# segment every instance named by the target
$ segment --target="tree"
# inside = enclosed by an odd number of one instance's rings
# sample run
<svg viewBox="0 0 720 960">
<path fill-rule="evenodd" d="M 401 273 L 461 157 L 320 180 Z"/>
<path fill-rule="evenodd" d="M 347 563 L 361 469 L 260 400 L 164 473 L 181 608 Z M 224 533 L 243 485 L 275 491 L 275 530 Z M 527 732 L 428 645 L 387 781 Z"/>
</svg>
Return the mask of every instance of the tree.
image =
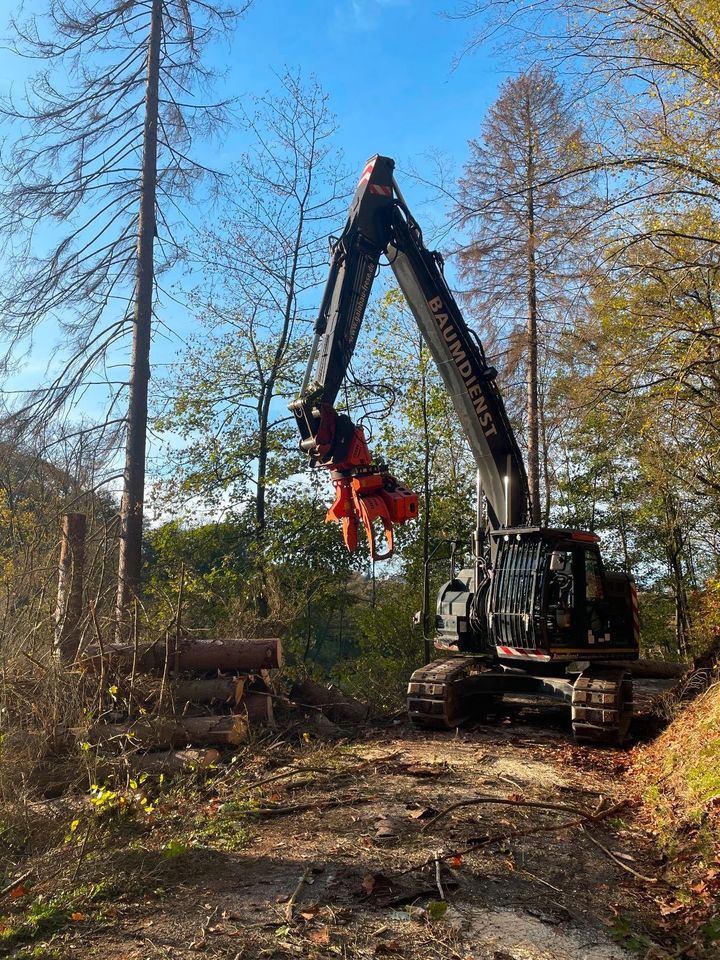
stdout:
<svg viewBox="0 0 720 960">
<path fill-rule="evenodd" d="M 570 74 L 576 99 L 593 119 L 593 151 L 566 171 L 567 176 L 594 171 L 604 176 L 608 200 L 597 251 L 603 267 L 593 278 L 587 320 L 564 340 L 569 357 L 562 395 L 551 400 L 556 409 L 563 408 L 567 427 L 556 439 L 555 460 L 567 464 L 562 507 L 591 506 L 603 525 L 625 545 L 623 552 L 658 596 L 657 613 L 671 597 L 678 648 L 708 626 L 706 596 L 712 595 L 720 552 L 717 471 L 717 292 L 719 179 L 717 165 L 720 11 L 713 0 L 687 4 L 663 0 L 541 0 L 530 5 L 517 0 L 482 0 L 468 4 L 459 15 L 470 17 L 479 29 L 470 46 L 495 38 Z M 567 415 L 573 405 L 578 418 Z"/>
<path fill-rule="evenodd" d="M 161 425 L 179 433 L 188 443 L 175 457 L 182 494 L 199 494 L 228 508 L 252 512 L 250 528 L 258 611 L 267 611 L 264 583 L 273 510 L 282 503 L 282 482 L 305 467 L 286 403 L 299 392 L 304 361 L 309 353 L 307 326 L 316 298 L 310 296 L 325 275 L 327 231 L 340 221 L 346 186 L 332 142 L 334 123 L 325 95 L 315 80 L 306 85 L 289 72 L 279 78 L 280 91 L 258 98 L 243 119 L 252 144 L 235 168 L 224 195 L 225 215 L 192 256 L 205 278 L 194 299 L 209 332 L 193 343 L 178 367 Z"/>
<path fill-rule="evenodd" d="M 87 520 L 85 579 L 85 594 L 89 602 L 103 603 L 110 585 L 108 560 L 112 558 L 115 513 L 110 497 L 93 492 L 93 481 L 98 465 L 94 460 L 94 451 L 85 451 L 82 435 L 64 435 L 54 428 L 52 437 L 35 434 L 30 439 L 19 436 L 12 423 L 0 424 L 0 648 L 9 663 L 20 652 L 47 660 L 53 652 L 55 600 L 58 588 L 59 536 L 65 513 L 81 512 Z M 85 638 L 92 625 L 89 616 L 83 615 L 80 626 Z M 52 460 L 44 456 L 47 448 L 52 448 Z"/>
<path fill-rule="evenodd" d="M 586 151 L 584 132 L 574 113 L 570 99 L 553 75 L 541 66 L 537 66 L 504 83 L 483 125 L 480 139 L 470 141 L 471 158 L 460 181 L 457 217 L 470 232 L 470 242 L 460 250 L 461 277 L 469 282 L 468 299 L 479 309 L 484 326 L 509 326 L 506 360 L 508 378 L 516 364 L 525 368 L 528 471 L 533 523 L 540 523 L 541 353 L 552 358 L 553 344 L 566 324 L 571 304 L 576 308 L 580 267 L 587 253 L 587 237 L 595 206 L 587 176 L 573 179 L 564 177 L 569 165 L 576 164 Z M 525 335 L 519 335 L 518 320 L 525 314 Z"/>
<path fill-rule="evenodd" d="M 692 4 L 661 0 L 541 0 L 528 4 L 521 0 L 472 0 L 455 15 L 478 26 L 468 50 L 495 39 L 524 52 L 530 61 L 554 64 L 571 77 L 575 99 L 592 119 L 596 137 L 592 157 L 584 157 L 567 171 L 569 176 L 590 169 L 607 173 L 615 181 L 606 183 L 611 198 L 607 208 L 624 218 L 630 243 L 634 236 L 632 214 L 638 203 L 650 206 L 667 200 L 695 202 L 698 198 L 715 207 L 720 183 L 715 156 L 720 123 L 717 105 L 720 88 L 720 55 L 716 41 L 720 30 L 720 11 L 715 0 L 700 0 Z"/>
<path fill-rule="evenodd" d="M 25 344 L 57 327 L 60 342 L 49 386 L 33 391 L 17 415 L 27 421 L 68 412 L 72 400 L 92 388 L 95 376 L 104 385 L 108 416 L 117 428 L 126 430 L 117 604 L 119 616 L 140 584 L 150 342 L 158 275 L 172 264 L 178 249 L 174 219 L 180 197 L 187 196 L 201 175 L 211 172 L 191 157 L 195 133 L 213 128 L 224 119 L 226 103 L 208 103 L 201 92 L 212 74 L 202 63 L 202 52 L 212 38 L 226 30 L 247 5 L 234 10 L 195 0 L 99 0 L 49 0 L 47 10 L 13 22 L 15 54 L 42 61 L 43 67 L 29 78 L 24 96 L 3 101 L 1 115 L 20 132 L 5 145 L 3 161 L 6 183 L 1 195 L 0 231 L 7 268 L 0 306 L 2 335 L 10 342 L 4 365 L 9 368 Z M 131 328 L 132 334 L 127 417 L 116 416 L 118 385 L 107 371 L 117 361 L 119 346 Z"/>
<path fill-rule="evenodd" d="M 666 583 L 675 605 L 675 641 L 681 653 L 687 652 L 692 626 L 691 593 L 715 571 L 718 551 L 716 531 L 720 525 L 720 488 L 715 479 L 720 469 L 720 383 L 717 372 L 720 355 L 716 304 L 720 289 L 720 270 L 713 246 L 707 244 L 708 212 L 702 206 L 692 210 L 675 210 L 673 227 L 664 235 L 655 224 L 652 236 L 627 248 L 620 237 L 621 252 L 614 261 L 613 270 L 596 288 L 591 315 L 569 340 L 568 374 L 565 379 L 565 409 L 569 393 L 581 427 L 596 421 L 603 450 L 611 451 L 616 463 L 610 476 L 636 478 L 623 486 L 623 516 L 636 558 L 632 566 L 648 571 L 654 561 L 665 573 L 654 578 L 658 584 Z M 598 479 L 599 499 L 609 504 L 607 477 Z M 668 211 L 654 210 L 653 221 L 662 220 Z"/>
</svg>

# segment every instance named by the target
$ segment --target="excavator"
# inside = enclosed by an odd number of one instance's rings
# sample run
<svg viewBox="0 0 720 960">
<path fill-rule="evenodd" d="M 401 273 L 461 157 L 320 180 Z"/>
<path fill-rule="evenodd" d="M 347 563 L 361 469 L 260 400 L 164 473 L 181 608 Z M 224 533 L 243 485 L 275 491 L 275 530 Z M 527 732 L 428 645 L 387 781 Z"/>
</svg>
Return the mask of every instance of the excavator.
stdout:
<svg viewBox="0 0 720 960">
<path fill-rule="evenodd" d="M 290 404 L 310 466 L 328 470 L 336 493 L 326 520 L 341 523 L 347 549 L 356 550 L 362 524 L 373 560 L 387 559 L 394 551 L 394 526 L 418 517 L 418 496 L 394 477 L 385 463 L 372 457 L 364 431 L 347 413 L 338 412 L 334 405 L 351 361 L 381 258 L 385 256 L 441 375 L 477 466 L 475 521 L 469 565 L 452 574 L 439 590 L 433 641 L 438 657 L 413 673 L 407 690 L 410 721 L 424 728 L 451 728 L 492 711 L 503 697 L 559 701 L 570 705 L 573 735 L 578 742 L 620 746 L 627 737 L 633 713 L 633 686 L 628 664 L 639 656 L 639 618 L 635 584 L 630 574 L 605 570 L 596 533 L 531 524 L 529 488 L 523 459 L 497 383 L 497 370 L 487 362 L 482 342 L 466 322 L 444 276 L 443 258 L 424 246 L 422 233 L 397 185 L 392 158 L 376 155 L 367 162 L 359 179 L 342 235 L 331 240 L 331 261 L 304 380 L 298 398 Z"/>
</svg>

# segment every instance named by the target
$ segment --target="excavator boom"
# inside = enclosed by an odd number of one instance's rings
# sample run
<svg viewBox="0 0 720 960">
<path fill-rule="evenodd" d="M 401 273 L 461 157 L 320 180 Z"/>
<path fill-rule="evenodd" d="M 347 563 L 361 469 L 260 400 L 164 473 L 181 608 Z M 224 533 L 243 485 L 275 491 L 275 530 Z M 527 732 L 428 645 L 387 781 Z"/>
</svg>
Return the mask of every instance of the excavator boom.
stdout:
<svg viewBox="0 0 720 960">
<path fill-rule="evenodd" d="M 595 533 L 530 526 L 529 491 L 523 461 L 496 380 L 496 370 L 488 364 L 481 342 L 465 321 L 444 276 L 442 256 L 428 250 L 393 176 L 394 161 L 375 155 L 363 169 L 342 235 L 333 242 L 330 273 L 315 328 L 315 339 L 300 396 L 291 405 L 310 464 L 329 469 L 337 494 L 326 519 L 341 522 L 347 547 L 356 548 L 360 524 L 366 530 L 372 556 L 377 560 L 393 554 L 393 526 L 417 516 L 418 498 L 394 478 L 386 465 L 373 459 L 362 428 L 334 406 L 355 349 L 380 259 L 385 255 L 440 372 L 477 465 L 478 483 L 473 566 L 455 572 L 439 590 L 435 621 L 435 646 L 447 657 L 416 670 L 408 683 L 409 718 L 423 726 L 453 727 L 478 711 L 489 710 L 505 693 L 557 698 L 570 704 L 574 734 L 579 741 L 622 743 L 632 717 L 632 682 L 621 661 L 638 658 L 637 594 L 628 573 L 604 573 Z M 380 523 L 387 547 L 381 553 L 374 534 Z M 482 527 L 482 500 L 486 502 L 489 534 Z"/>
<path fill-rule="evenodd" d="M 300 397 L 291 404 L 301 435 L 301 445 L 314 465 L 329 468 L 337 494 L 327 519 L 342 522 L 346 543 L 351 550 L 356 546 L 359 523 L 365 526 L 372 555 L 377 559 L 392 555 L 393 525 L 417 516 L 417 497 L 399 483 L 382 463 L 373 463 L 362 429 L 333 407 L 352 357 L 381 257 L 386 256 L 442 376 L 475 459 L 487 501 L 490 526 L 525 524 L 528 513 L 528 486 L 523 462 L 496 381 L 496 370 L 487 363 L 481 343 L 467 325 L 444 277 L 442 257 L 426 249 L 420 229 L 411 215 L 393 177 L 394 160 L 377 155 L 367 162 L 358 183 L 342 235 L 333 242 L 330 272 L 315 327 L 315 339 Z M 372 529 L 378 519 L 383 525 L 388 550 L 379 554 Z"/>
</svg>

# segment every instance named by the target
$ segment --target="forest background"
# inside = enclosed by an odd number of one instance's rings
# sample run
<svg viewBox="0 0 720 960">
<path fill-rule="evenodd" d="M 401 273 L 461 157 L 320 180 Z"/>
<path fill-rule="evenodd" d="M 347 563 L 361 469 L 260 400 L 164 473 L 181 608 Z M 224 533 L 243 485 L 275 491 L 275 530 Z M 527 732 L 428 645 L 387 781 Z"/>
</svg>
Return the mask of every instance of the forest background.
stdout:
<svg viewBox="0 0 720 960">
<path fill-rule="evenodd" d="M 382 271 L 344 400 L 399 478 L 421 493 L 425 521 L 401 528 L 397 558 L 383 570 L 344 550 L 338 529 L 323 524 L 330 484 L 306 470 L 285 405 L 299 389 L 327 267 L 327 238 L 341 230 L 356 177 L 367 156 L 379 150 L 396 158 L 404 190 L 431 246 L 446 256 L 448 274 L 491 358 L 528 461 L 538 519 L 599 532 L 609 565 L 633 571 L 640 588 L 643 652 L 675 659 L 703 649 L 720 624 L 720 391 L 718 293 L 720 14 L 711 0 L 692 3 L 561 0 L 477 2 L 445 12 L 402 0 L 343 5 L 258 3 L 227 10 L 197 2 L 50 3 L 51 17 L 26 7 L 5 30 L 10 48 L 3 61 L 2 330 L 5 356 L 0 484 L 0 646 L 4 657 L 44 661 L 53 654 L 59 532 L 63 513 L 82 510 L 89 520 L 82 644 L 110 638 L 116 629 L 123 462 L 138 279 L 133 267 L 139 232 L 145 73 L 154 15 L 161 13 L 157 201 L 153 206 L 152 334 L 142 580 L 132 616 L 150 637 L 282 634 L 295 665 L 331 674 L 383 705 L 392 702 L 424 651 L 413 617 L 421 602 L 424 558 L 433 553 L 432 587 L 447 577 L 447 542 L 470 543 L 475 471 L 452 409 L 402 299 Z M 72 95 L 78 86 L 105 93 L 100 107 Z"/>
</svg>

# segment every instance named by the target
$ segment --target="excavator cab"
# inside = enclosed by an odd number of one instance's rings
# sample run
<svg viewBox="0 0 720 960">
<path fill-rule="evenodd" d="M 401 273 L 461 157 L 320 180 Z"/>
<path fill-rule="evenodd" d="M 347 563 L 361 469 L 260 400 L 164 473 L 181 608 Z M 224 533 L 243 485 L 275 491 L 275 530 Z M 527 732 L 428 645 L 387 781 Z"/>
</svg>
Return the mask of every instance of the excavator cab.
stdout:
<svg viewBox="0 0 720 960">
<path fill-rule="evenodd" d="M 490 636 L 499 657 L 543 660 L 610 659 L 637 656 L 632 610 L 636 602 L 633 580 L 625 574 L 605 574 L 596 535 L 572 530 L 527 527 L 494 532 L 496 555 L 488 618 Z"/>
</svg>

